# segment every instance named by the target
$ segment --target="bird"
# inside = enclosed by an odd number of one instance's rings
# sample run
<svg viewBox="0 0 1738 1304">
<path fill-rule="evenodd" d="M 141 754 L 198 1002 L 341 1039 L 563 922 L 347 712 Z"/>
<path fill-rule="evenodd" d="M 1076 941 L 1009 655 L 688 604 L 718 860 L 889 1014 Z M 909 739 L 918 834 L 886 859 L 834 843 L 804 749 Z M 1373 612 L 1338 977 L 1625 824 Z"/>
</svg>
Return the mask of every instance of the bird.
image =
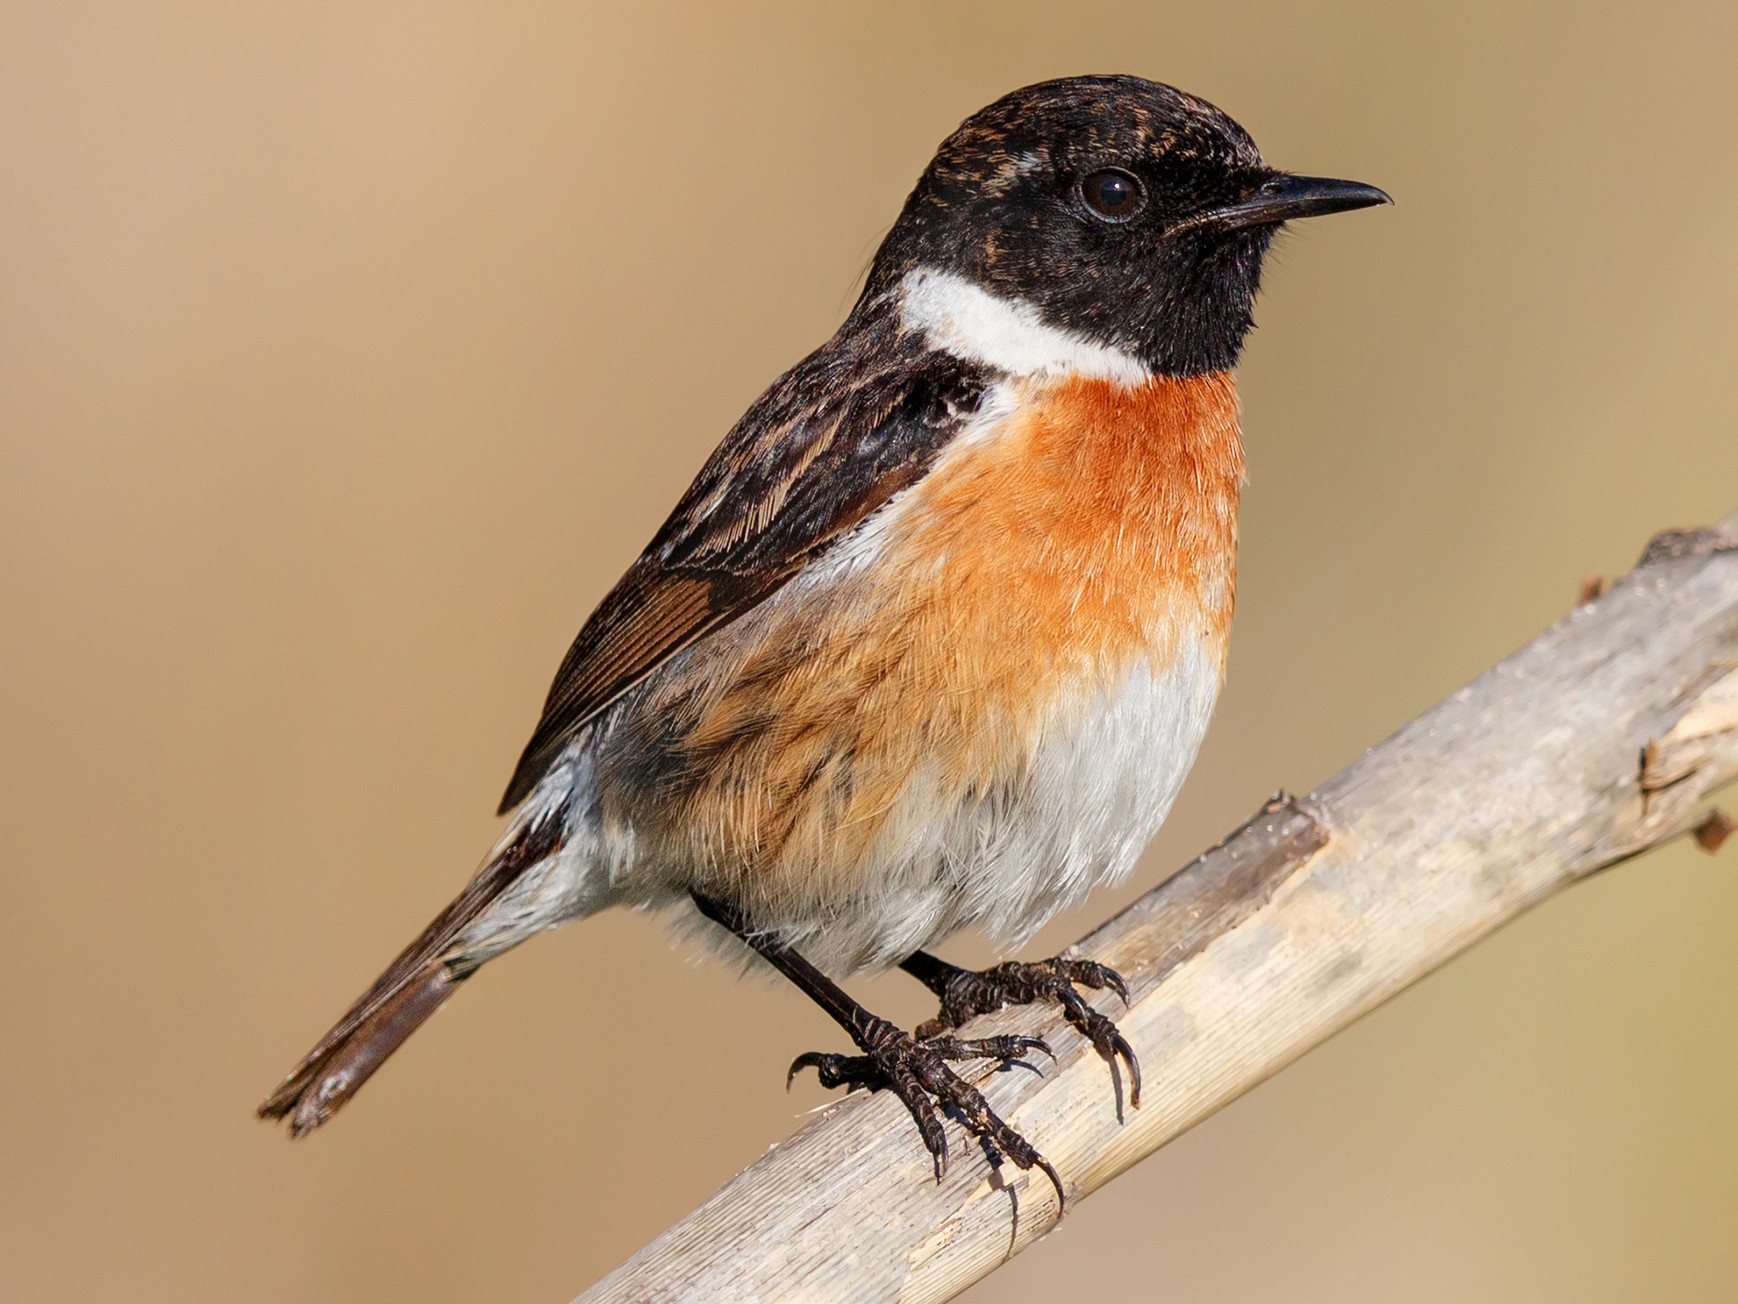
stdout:
<svg viewBox="0 0 1738 1304">
<path fill-rule="evenodd" d="M 931 949 L 969 925 L 1010 948 L 1096 887 L 1123 879 L 1170 809 L 1199 749 L 1224 676 L 1235 597 L 1238 504 L 1245 468 L 1235 375 L 1270 243 L 1286 222 L 1393 202 L 1378 187 L 1271 168 L 1243 127 L 1203 98 L 1132 75 L 1063 77 L 1014 90 L 965 120 L 938 148 L 871 261 L 859 296 L 837 333 L 773 382 L 725 436 L 647 547 L 587 619 L 560 666 L 497 812 L 512 818 L 480 869 L 257 1109 L 301 1137 L 322 1124 L 481 966 L 543 930 L 615 906 L 669 908 L 717 941 L 789 978 L 843 1028 L 856 1053 L 806 1052 L 789 1069 L 815 1068 L 823 1086 L 890 1090 L 908 1109 L 939 1181 L 949 1162 L 944 1116 L 1019 1169 L 1041 1171 L 1065 1204 L 1062 1176 L 954 1066 L 977 1059 L 1007 1065 L 1050 1050 L 1036 1036 L 957 1037 L 972 1017 L 1005 1006 L 1054 1001 L 1140 1101 L 1140 1060 L 1112 1021 L 1081 992 L 1128 990 L 1114 970 L 1072 955 L 968 971 Z M 938 997 L 938 1014 L 911 1033 L 868 1011 L 838 984 L 851 975 L 899 967 Z"/>
</svg>

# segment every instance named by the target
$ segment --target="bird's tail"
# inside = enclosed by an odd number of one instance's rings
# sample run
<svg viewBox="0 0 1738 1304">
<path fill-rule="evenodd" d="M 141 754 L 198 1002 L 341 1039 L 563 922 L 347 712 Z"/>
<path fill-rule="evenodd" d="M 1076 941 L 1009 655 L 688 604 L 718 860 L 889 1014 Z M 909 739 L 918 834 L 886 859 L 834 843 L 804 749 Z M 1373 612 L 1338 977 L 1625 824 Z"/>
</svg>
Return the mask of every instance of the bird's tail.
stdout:
<svg viewBox="0 0 1738 1304">
<path fill-rule="evenodd" d="M 554 812 L 510 836 L 460 895 L 439 913 L 256 1110 L 261 1119 L 287 1119 L 291 1135 L 298 1138 L 327 1121 L 405 1040 L 448 999 L 471 970 L 454 964 L 446 954 L 460 933 L 527 871 L 560 849 L 563 819 Z"/>
</svg>

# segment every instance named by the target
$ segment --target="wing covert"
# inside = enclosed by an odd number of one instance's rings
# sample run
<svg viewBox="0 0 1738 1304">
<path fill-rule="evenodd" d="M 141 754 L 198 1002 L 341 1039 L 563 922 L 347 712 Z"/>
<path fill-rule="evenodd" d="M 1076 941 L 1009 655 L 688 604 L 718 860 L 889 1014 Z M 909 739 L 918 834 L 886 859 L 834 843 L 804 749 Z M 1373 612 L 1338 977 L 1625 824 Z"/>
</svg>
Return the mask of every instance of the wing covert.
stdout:
<svg viewBox="0 0 1738 1304">
<path fill-rule="evenodd" d="M 848 325 L 836 338 L 776 381 L 750 408 L 708 460 L 657 535 L 585 623 L 560 666 L 538 723 L 501 802 L 503 813 L 523 800 L 568 742 L 604 709 L 672 656 L 751 609 L 925 473 L 978 407 L 993 375 L 972 363 L 929 349 L 914 337 Z"/>
</svg>

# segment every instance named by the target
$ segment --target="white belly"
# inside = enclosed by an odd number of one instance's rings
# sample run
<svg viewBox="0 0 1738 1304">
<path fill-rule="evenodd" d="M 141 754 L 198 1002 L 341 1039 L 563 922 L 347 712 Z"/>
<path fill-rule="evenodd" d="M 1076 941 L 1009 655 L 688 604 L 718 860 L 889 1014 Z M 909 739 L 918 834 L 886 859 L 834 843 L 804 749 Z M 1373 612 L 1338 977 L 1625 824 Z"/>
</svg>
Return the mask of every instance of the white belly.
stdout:
<svg viewBox="0 0 1738 1304">
<path fill-rule="evenodd" d="M 938 808 L 933 800 L 939 787 L 916 775 L 889 827 L 901 836 L 866 879 L 877 886 L 858 908 L 780 921 L 779 932 L 813 962 L 833 974 L 887 967 L 967 926 L 978 926 L 999 941 L 1016 946 L 1059 911 L 1077 902 L 1093 888 L 1125 878 L 1170 809 L 1200 746 L 1222 678 L 1223 644 L 1218 638 L 1192 630 L 1179 638 L 1176 652 L 1157 676 L 1139 660 L 1109 692 L 1072 692 L 1056 703 L 1036 740 L 1024 779 L 1016 787 Z"/>
</svg>

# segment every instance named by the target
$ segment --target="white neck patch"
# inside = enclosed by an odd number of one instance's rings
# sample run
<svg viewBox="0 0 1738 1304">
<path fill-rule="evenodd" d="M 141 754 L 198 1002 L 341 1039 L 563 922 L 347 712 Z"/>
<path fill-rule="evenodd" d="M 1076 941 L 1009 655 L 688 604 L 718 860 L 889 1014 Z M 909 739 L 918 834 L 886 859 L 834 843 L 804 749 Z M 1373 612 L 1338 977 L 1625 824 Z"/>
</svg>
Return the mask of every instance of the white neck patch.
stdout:
<svg viewBox="0 0 1738 1304">
<path fill-rule="evenodd" d="M 920 267 L 907 274 L 901 284 L 901 320 L 910 329 L 923 332 L 931 346 L 963 359 L 982 363 L 1018 377 L 1091 377 L 1133 387 L 1150 379 L 1151 371 L 1137 357 L 1045 323 L 1032 303 L 993 294 L 958 275 Z"/>
</svg>

